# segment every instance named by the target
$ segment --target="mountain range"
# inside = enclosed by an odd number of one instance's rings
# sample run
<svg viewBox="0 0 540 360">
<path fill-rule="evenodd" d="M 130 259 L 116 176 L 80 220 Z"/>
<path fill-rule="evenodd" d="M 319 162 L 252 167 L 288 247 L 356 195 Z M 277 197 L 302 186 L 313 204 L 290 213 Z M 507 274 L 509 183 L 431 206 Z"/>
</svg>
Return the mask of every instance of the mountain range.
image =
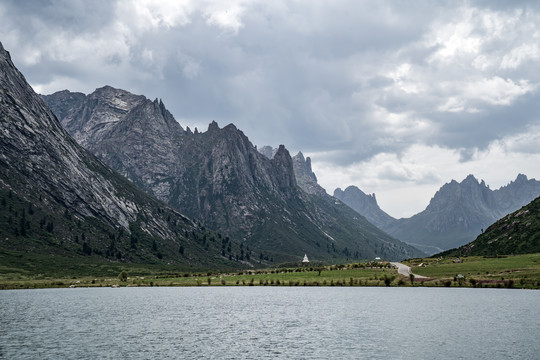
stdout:
<svg viewBox="0 0 540 360">
<path fill-rule="evenodd" d="M 540 182 L 534 179 L 528 179 L 524 174 L 519 174 L 515 180 L 497 190 L 491 190 L 483 181 L 479 181 L 471 174 L 461 182 L 453 180 L 441 187 L 434 196 L 425 210 L 409 218 L 395 219 L 379 208 L 374 195 L 367 195 L 353 185 L 343 191 L 339 188 L 335 190 L 334 196 L 350 206 L 376 225 L 393 236 L 418 248 L 429 254 L 433 254 L 467 244 L 475 239 L 486 228 L 499 219 L 527 204 L 540 195 Z"/>
<path fill-rule="evenodd" d="M 74 259 L 92 257 L 106 262 L 161 263 L 187 268 L 206 268 L 213 267 L 236 268 L 245 266 L 221 251 L 225 238 L 220 234 L 207 230 L 176 210 L 144 192 L 114 171 L 80 145 L 67 133 L 44 101 L 37 95 L 14 65 L 9 54 L 0 43 L 0 248 L 2 256 L 18 257 L 18 264 L 27 262 L 24 257 L 26 253 L 41 254 L 53 263 L 60 257 Z M 227 239 L 227 245 L 231 247 L 230 253 L 241 254 L 240 245 Z"/>
<path fill-rule="evenodd" d="M 300 260 L 306 252 L 313 259 L 332 261 L 339 259 L 367 259 L 377 257 L 400 259 L 418 255 L 418 250 L 395 239 L 368 222 L 365 218 L 327 194 L 319 196 L 298 186 L 304 180 L 295 175 L 295 161 L 284 146 L 272 151 L 271 158 L 261 154 L 243 133 L 232 124 L 220 128 L 214 120 L 204 132 L 182 128 L 159 100 L 152 101 L 140 95 L 135 95 L 123 90 L 105 86 L 88 95 L 64 91 L 42 97 L 74 139 L 108 165 L 150 194 L 165 202 L 190 218 L 204 225 L 253 248 L 260 249 L 277 261 Z M 315 176 L 303 158 L 307 176 Z"/>
<path fill-rule="evenodd" d="M 182 128 L 162 102 L 106 86 L 89 95 L 64 91 L 41 97 L 36 94 L 13 64 L 8 52 L 0 45 L 0 115 L 2 135 L 0 139 L 0 249 L 4 255 L 37 252 L 53 256 L 95 257 L 109 261 L 174 264 L 192 268 L 216 268 L 267 265 L 275 261 L 296 261 L 305 253 L 318 260 L 329 261 L 383 257 L 390 260 L 421 256 L 421 252 L 401 240 L 431 253 L 465 244 L 496 220 L 521 207 L 540 195 L 540 183 L 521 174 L 506 186 L 494 191 L 471 175 L 460 183 L 452 181 L 440 188 L 424 211 L 408 219 L 394 219 L 379 208 L 374 194 L 366 195 L 359 188 L 336 189 L 333 198 L 319 185 L 311 167 L 311 159 L 300 153 L 292 157 L 283 145 L 276 149 L 265 147 L 258 150 L 241 131 L 232 124 L 220 128 L 214 120 L 204 132 Z"/>
</svg>

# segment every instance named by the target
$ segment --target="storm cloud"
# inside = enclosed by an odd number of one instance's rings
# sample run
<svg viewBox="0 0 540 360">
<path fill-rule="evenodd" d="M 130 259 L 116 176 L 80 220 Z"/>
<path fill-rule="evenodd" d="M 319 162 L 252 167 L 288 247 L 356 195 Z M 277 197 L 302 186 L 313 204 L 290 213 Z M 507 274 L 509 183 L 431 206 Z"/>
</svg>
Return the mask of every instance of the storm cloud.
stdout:
<svg viewBox="0 0 540 360">
<path fill-rule="evenodd" d="M 182 125 L 204 130 L 213 119 L 221 125 L 235 123 L 257 146 L 285 144 L 293 153 L 299 150 L 312 157 L 313 166 L 322 185 L 331 193 L 335 187 L 354 184 L 367 192 L 376 192 L 383 209 L 398 217 L 421 211 L 438 187 L 453 178 L 459 181 L 471 172 L 496 188 L 510 181 L 521 171 L 531 177 L 540 176 L 539 98 L 540 74 L 540 10 L 534 1 L 455 1 L 217 1 L 64 1 L 3 1 L 0 5 L 0 40 L 11 53 L 16 64 L 38 92 L 46 94 L 65 89 L 87 93 L 107 84 L 152 98 L 161 98 Z"/>
</svg>

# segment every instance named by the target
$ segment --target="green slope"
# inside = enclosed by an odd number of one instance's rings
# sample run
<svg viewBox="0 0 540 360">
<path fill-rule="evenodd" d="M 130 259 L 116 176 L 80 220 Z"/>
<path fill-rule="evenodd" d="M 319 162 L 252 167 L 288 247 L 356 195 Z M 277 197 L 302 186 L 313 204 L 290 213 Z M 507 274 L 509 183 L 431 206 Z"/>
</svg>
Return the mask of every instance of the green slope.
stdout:
<svg viewBox="0 0 540 360">
<path fill-rule="evenodd" d="M 499 255 L 536 253 L 540 252 L 540 196 L 527 205 L 511 214 L 510 214 L 499 220 L 487 228 L 485 232 L 479 236 L 472 242 L 461 247 L 444 252 L 434 256 L 451 256 L 474 255 L 494 256 Z"/>
</svg>

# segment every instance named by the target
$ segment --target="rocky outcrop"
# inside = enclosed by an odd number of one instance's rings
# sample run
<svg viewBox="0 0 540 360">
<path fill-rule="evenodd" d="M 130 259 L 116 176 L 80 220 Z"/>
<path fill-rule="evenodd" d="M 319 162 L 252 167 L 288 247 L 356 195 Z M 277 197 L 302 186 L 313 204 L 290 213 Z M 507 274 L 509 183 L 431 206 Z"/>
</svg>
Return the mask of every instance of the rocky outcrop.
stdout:
<svg viewBox="0 0 540 360">
<path fill-rule="evenodd" d="M 326 190 L 318 184 L 316 175 L 312 170 L 310 157 L 305 158 L 302 152 L 298 152 L 292 159 L 295 178 L 298 185 L 302 190 L 309 194 L 326 195 Z M 260 148 L 258 151 L 269 159 L 273 159 L 278 151 L 279 150 L 268 145 Z"/>
<path fill-rule="evenodd" d="M 293 157 L 293 163 L 295 175 L 298 185 L 306 192 L 310 194 L 323 195 L 327 194 L 325 189 L 318 184 L 316 175 L 312 170 L 310 157 L 305 158 L 301 151 Z"/>
</svg>

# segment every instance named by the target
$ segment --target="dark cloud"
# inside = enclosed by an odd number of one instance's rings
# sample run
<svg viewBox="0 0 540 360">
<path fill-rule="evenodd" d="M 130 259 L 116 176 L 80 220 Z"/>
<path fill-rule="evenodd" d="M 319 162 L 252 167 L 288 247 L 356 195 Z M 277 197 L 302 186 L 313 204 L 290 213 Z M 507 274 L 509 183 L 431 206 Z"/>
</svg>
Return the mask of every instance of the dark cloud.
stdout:
<svg viewBox="0 0 540 360">
<path fill-rule="evenodd" d="M 319 153 L 323 160 L 342 166 L 369 161 L 378 154 L 395 154 L 395 162 L 414 145 L 438 147 L 457 151 L 464 162 L 472 161 L 477 153 L 508 137 L 516 138 L 537 127 L 540 48 L 539 40 L 540 8 L 534 1 L 410 1 L 406 2 L 384 1 L 291 1 L 163 2 L 119 0 L 115 1 L 8 1 L 0 3 L 0 39 L 31 84 L 48 93 L 66 88 L 87 93 L 107 84 L 152 98 L 160 97 L 182 125 L 204 129 L 213 119 L 223 126 L 232 122 L 260 146 L 284 144 L 294 152 Z M 405 169 L 394 173 L 390 165 L 386 174 L 407 178 Z M 534 148 L 537 140 L 527 140 L 527 149 Z M 513 142 L 508 151 L 520 148 Z"/>
<path fill-rule="evenodd" d="M 106 25 L 114 20 L 114 12 L 115 2 L 107 0 L 96 0 L 92 1 L 78 0 L 27 0 L 23 1 L 17 0 L 4 0 L 1 6 L 7 15 L 1 20 L 10 22 L 13 25 L 20 24 L 14 27 L 23 35 L 30 38 L 40 34 L 35 31 L 44 31 L 48 33 L 51 29 L 60 29 L 78 34 L 92 32 L 98 32 Z"/>
</svg>

